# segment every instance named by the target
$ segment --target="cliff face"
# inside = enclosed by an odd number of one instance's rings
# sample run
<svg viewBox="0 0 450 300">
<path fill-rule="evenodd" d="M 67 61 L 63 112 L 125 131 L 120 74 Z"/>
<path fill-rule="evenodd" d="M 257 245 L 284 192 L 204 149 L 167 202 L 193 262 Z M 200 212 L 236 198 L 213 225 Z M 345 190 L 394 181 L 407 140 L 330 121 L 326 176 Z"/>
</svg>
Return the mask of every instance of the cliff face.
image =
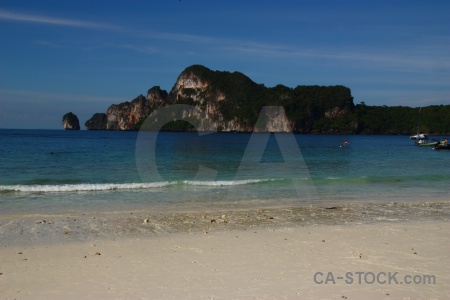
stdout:
<svg viewBox="0 0 450 300">
<path fill-rule="evenodd" d="M 197 107 L 200 109 L 190 111 L 183 114 L 183 117 L 187 119 L 200 121 L 199 122 L 196 129 L 199 131 L 212 131 L 217 130 L 218 127 L 225 128 L 223 122 L 223 117 L 218 108 L 219 103 L 226 99 L 225 95 L 219 90 L 213 88 L 208 80 L 200 77 L 192 68 L 188 68 L 180 74 L 176 82 L 169 95 L 169 102 L 172 104 L 183 104 L 192 105 Z"/>
<path fill-rule="evenodd" d="M 90 130 L 137 130 L 148 115 L 154 110 L 167 105 L 167 100 L 168 96 L 167 92 L 162 90 L 157 85 L 149 90 L 145 98 L 142 94 L 130 102 L 125 102 L 117 105 L 115 104 L 111 105 L 107 110 L 106 114 L 99 113 L 93 114 L 95 115 L 84 124 Z"/>
<path fill-rule="evenodd" d="M 298 87 L 293 89 L 282 86 L 271 88 L 256 83 L 242 73 L 213 71 L 203 66 L 195 65 L 185 69 L 178 77 L 173 87 L 169 93 L 156 86 L 148 90 L 146 98 L 142 94 L 130 102 L 111 105 L 107 110 L 106 114 L 96 114 L 85 124 L 88 129 L 127 130 L 138 130 L 147 117 L 153 112 L 173 104 L 185 104 L 193 106 L 198 109 L 186 111 L 183 115 L 183 119 L 196 121 L 195 129 L 199 131 L 227 131 L 250 132 L 254 130 L 260 132 L 311 132 L 315 130 L 313 125 L 316 120 L 322 118 L 325 124 L 346 114 L 347 110 L 353 106 L 353 101 L 349 89 L 341 86 L 333 87 Z M 167 127 L 168 130 L 192 130 L 192 127 L 183 127 L 178 123 Z M 262 106 L 279 106 L 266 111 L 260 116 Z M 259 117 L 266 121 L 256 124 Z M 174 114 L 173 119 L 177 119 Z"/>
<path fill-rule="evenodd" d="M 63 116 L 62 121 L 63 128 L 66 130 L 80 130 L 79 120 L 77 116 L 71 112 L 67 113 Z"/>
<path fill-rule="evenodd" d="M 106 130 L 133 130 L 137 129 L 136 125 L 138 124 L 142 117 L 149 114 L 150 108 L 146 99 L 142 94 L 135 99 L 129 102 L 122 103 L 118 105 L 111 105 L 108 109 L 106 113 L 107 120 L 106 121 Z"/>
</svg>

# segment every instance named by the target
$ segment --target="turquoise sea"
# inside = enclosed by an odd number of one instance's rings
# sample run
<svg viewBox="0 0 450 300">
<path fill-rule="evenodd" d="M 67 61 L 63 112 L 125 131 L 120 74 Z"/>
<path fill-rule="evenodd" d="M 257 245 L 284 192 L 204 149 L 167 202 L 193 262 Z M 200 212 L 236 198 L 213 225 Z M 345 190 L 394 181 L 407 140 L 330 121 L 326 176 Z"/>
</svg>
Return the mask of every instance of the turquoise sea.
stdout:
<svg viewBox="0 0 450 300">
<path fill-rule="evenodd" d="M 430 147 L 418 147 L 406 136 L 368 136 L 219 133 L 131 132 L 103 131 L 24 130 L 0 129 L 0 215 L 73 212 L 151 210 L 159 211 L 241 209 L 286 206 L 327 206 L 360 203 L 370 203 L 450 201 L 450 151 L 435 151 Z"/>
</svg>

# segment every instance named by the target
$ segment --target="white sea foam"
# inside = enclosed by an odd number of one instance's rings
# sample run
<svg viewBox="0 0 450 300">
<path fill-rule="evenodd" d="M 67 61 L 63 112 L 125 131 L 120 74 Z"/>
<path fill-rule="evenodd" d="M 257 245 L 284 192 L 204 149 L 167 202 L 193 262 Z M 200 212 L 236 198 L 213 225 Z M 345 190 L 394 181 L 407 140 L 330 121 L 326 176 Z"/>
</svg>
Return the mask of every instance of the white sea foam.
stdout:
<svg viewBox="0 0 450 300">
<path fill-rule="evenodd" d="M 167 186 L 174 183 L 168 182 L 157 182 L 153 183 L 123 183 L 81 184 L 48 185 L 4 185 L 0 186 L 0 191 L 6 191 L 29 192 L 67 192 L 90 191 L 100 191 L 115 190 L 138 189 L 145 189 L 158 188 L 162 187 Z"/>
<path fill-rule="evenodd" d="M 224 181 L 226 180 L 210 181 L 183 181 L 183 183 L 188 185 L 203 186 L 233 186 L 250 184 L 254 183 L 267 182 L 276 180 L 274 179 L 249 179 L 247 180 L 230 180 Z"/>
<path fill-rule="evenodd" d="M 87 184 L 89 183 L 81 184 L 44 185 L 0 185 L 0 192 L 27 192 L 34 193 L 57 192 L 63 193 L 68 192 L 97 191 L 120 190 L 152 189 L 178 185 L 211 187 L 232 186 L 236 186 L 259 183 L 282 181 L 286 179 L 247 179 L 245 180 L 227 180 L 205 181 L 186 180 L 182 181 L 170 181 L 147 183 L 109 183 Z"/>
</svg>

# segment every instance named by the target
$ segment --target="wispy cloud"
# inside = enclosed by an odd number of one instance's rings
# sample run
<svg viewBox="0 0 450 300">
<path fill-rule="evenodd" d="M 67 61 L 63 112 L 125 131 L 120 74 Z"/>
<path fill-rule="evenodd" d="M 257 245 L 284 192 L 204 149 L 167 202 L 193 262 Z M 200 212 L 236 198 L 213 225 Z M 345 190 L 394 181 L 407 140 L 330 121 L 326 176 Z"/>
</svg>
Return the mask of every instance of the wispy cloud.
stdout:
<svg viewBox="0 0 450 300">
<path fill-rule="evenodd" d="M 411 45 L 407 48 L 390 49 L 390 52 L 374 48 L 361 48 L 356 45 L 348 45 L 347 49 L 330 49 L 298 46 L 279 43 L 269 43 L 257 41 L 236 39 L 231 39 L 180 33 L 148 32 L 144 34 L 140 33 L 136 33 L 139 37 L 144 38 L 173 41 L 182 43 L 199 44 L 207 46 L 218 51 L 227 53 L 231 55 L 240 55 L 264 58 L 274 58 L 278 57 L 296 59 L 305 59 L 324 60 L 334 63 L 345 62 L 349 67 L 353 64 L 360 66 L 363 64 L 377 68 L 396 69 L 403 72 L 433 72 L 440 73 L 450 71 L 450 58 L 447 51 L 448 45 L 447 40 L 437 36 L 432 43 L 426 46 L 420 45 Z"/>
<path fill-rule="evenodd" d="M 121 27 L 112 24 L 93 22 L 86 20 L 53 17 L 35 14 L 14 12 L 0 9 L 0 20 L 20 22 L 40 23 L 50 25 L 125 32 L 140 39 L 161 40 L 176 42 L 196 46 L 205 46 L 189 51 L 193 53 L 204 51 L 214 51 L 218 53 L 233 56 L 263 58 L 288 58 L 301 63 L 311 60 L 324 63 L 343 64 L 347 67 L 368 67 L 378 69 L 388 69 L 403 72 L 418 72 L 449 73 L 450 67 L 450 59 L 447 51 L 448 47 L 448 38 L 440 36 L 429 37 L 429 43 L 417 45 L 410 45 L 406 48 L 385 50 L 372 48 L 362 48 L 358 45 L 348 45 L 347 48 L 336 49 L 312 47 L 308 48 L 301 45 L 265 42 L 254 40 L 244 40 L 236 38 L 231 38 L 173 32 L 145 31 L 141 29 Z M 151 55 L 162 51 L 162 47 L 143 47 L 128 43 L 116 47 Z M 46 45 L 56 47 L 55 43 Z M 42 46 L 46 43 L 41 41 Z"/>
<path fill-rule="evenodd" d="M 73 27 L 95 29 L 110 29 L 108 30 L 117 29 L 122 29 L 119 27 L 114 25 L 102 23 L 93 22 L 82 20 L 71 19 L 65 18 L 59 18 L 41 15 L 21 13 L 9 11 L 4 10 L 0 9 L 0 20 L 3 20 L 19 22 L 38 23 L 59 26 Z"/>
<path fill-rule="evenodd" d="M 198 35 L 179 33 L 169 32 L 148 31 L 144 32 L 136 32 L 137 37 L 146 38 L 164 40 L 168 40 L 172 41 L 181 42 L 209 44 L 213 44 L 222 43 L 226 42 L 226 40 L 222 39 L 204 36 Z"/>
<path fill-rule="evenodd" d="M 223 49 L 231 53 L 238 53 L 242 55 L 250 55 L 254 57 L 268 57 L 273 58 L 278 57 L 296 59 L 299 61 L 306 59 L 312 59 L 316 61 L 323 60 L 324 63 L 344 63 L 346 67 L 358 66 L 359 68 L 364 67 L 368 67 L 378 69 L 394 70 L 402 72 L 418 72 L 441 73 L 448 73 L 450 70 L 450 58 L 448 54 L 443 54 L 431 55 L 426 51 L 421 52 L 403 51 L 399 50 L 398 53 L 388 53 L 379 49 L 370 48 L 354 50 L 350 44 L 348 49 L 334 50 L 336 49 L 312 48 L 309 49 L 284 45 L 274 45 L 258 44 L 246 42 L 230 44 Z"/>
</svg>

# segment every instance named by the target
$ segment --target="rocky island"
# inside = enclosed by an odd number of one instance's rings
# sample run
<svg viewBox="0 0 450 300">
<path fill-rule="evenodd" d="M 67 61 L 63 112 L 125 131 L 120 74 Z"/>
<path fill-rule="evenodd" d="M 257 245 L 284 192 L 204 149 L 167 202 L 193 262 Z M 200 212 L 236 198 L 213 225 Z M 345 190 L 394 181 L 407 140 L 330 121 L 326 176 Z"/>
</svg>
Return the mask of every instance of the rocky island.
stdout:
<svg viewBox="0 0 450 300">
<path fill-rule="evenodd" d="M 213 71 L 201 65 L 194 65 L 185 69 L 179 76 L 175 84 L 169 93 L 158 86 L 149 89 L 146 96 L 140 95 L 131 101 L 112 105 L 108 108 L 105 114 L 97 113 L 85 123 L 86 128 L 92 130 L 138 130 L 146 118 L 154 111 L 173 104 L 186 104 L 195 106 L 207 113 L 214 123 L 214 127 L 220 131 L 251 132 L 258 117 L 262 106 L 284 106 L 289 121 L 286 125 L 282 122 L 275 122 L 280 128 L 269 128 L 273 131 L 314 132 L 313 121 L 318 114 L 330 120 L 344 114 L 354 105 L 350 90 L 343 86 L 300 86 L 294 89 L 279 85 L 273 88 L 268 88 L 261 84 L 257 84 L 240 72 Z M 182 131 L 191 130 L 190 124 L 176 122 L 166 125 L 164 129 Z M 321 100 L 320 110 L 307 112 L 308 104 L 316 98 Z M 201 128 L 206 131 L 212 128 Z M 299 112 L 303 110 L 305 114 Z"/>
<path fill-rule="evenodd" d="M 80 130 L 79 120 L 77 116 L 71 112 L 67 113 L 63 116 L 62 121 L 63 128 L 66 130 Z"/>
<path fill-rule="evenodd" d="M 269 128 L 262 128 L 261 131 L 307 133 L 348 134 L 410 134 L 418 130 L 432 134 L 450 134 L 450 119 L 443 117 L 450 115 L 450 105 L 421 107 L 421 128 L 416 128 L 419 108 L 404 107 L 370 106 L 362 102 L 355 105 L 349 88 L 341 85 L 329 86 L 311 86 L 299 85 L 293 89 L 280 84 L 270 88 L 256 83 L 241 72 L 214 71 L 200 65 L 194 65 L 185 69 L 178 77 L 172 89 L 168 92 L 157 86 L 150 88 L 145 96 L 141 94 L 131 101 L 111 105 L 105 113 L 96 113 L 84 124 L 88 130 L 139 130 L 145 120 L 151 113 L 174 104 L 188 104 L 207 114 L 209 122 L 194 129 L 201 131 L 207 131 L 213 129 L 226 132 L 252 132 L 263 106 L 281 106 L 287 118 L 278 119 L 280 114 L 273 114 L 268 118 L 273 118 L 271 124 L 277 124 Z M 163 130 L 188 131 L 194 130 L 193 125 L 185 121 L 173 121 L 163 127 Z M 188 114 L 193 121 L 205 117 L 195 111 Z"/>
</svg>

